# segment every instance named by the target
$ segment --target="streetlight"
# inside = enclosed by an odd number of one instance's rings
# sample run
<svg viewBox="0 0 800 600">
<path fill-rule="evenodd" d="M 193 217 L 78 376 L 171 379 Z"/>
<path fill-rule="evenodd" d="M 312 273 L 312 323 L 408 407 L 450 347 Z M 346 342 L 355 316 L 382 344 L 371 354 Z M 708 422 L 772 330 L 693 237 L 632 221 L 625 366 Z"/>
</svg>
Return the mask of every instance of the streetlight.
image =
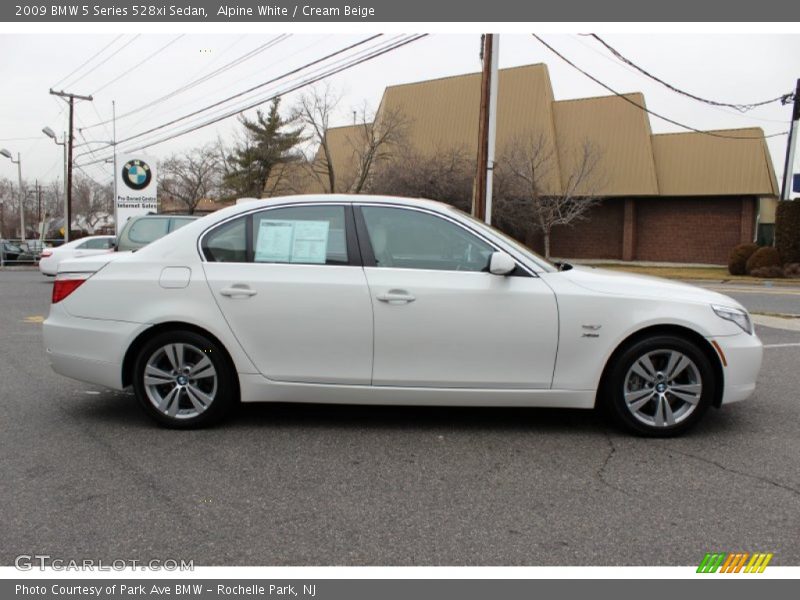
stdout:
<svg viewBox="0 0 800 600">
<path fill-rule="evenodd" d="M 25 240 L 24 202 L 23 184 L 21 168 L 21 158 L 20 153 L 17 153 L 17 160 L 14 160 L 10 151 L 4 148 L 0 150 L 0 155 L 10 159 L 12 163 L 17 164 L 18 168 L 19 195 L 20 203 L 20 217 L 21 239 L 24 243 Z"/>
<path fill-rule="evenodd" d="M 62 137 L 62 141 L 59 142 L 56 134 L 50 127 L 46 126 L 41 130 L 44 134 L 53 140 L 55 144 L 63 147 L 63 155 L 64 171 L 63 175 L 64 187 L 64 243 L 69 242 L 69 232 L 70 228 L 67 222 L 67 216 L 69 212 L 67 204 L 68 200 L 67 185 L 67 146 L 66 133 L 65 131 Z"/>
</svg>

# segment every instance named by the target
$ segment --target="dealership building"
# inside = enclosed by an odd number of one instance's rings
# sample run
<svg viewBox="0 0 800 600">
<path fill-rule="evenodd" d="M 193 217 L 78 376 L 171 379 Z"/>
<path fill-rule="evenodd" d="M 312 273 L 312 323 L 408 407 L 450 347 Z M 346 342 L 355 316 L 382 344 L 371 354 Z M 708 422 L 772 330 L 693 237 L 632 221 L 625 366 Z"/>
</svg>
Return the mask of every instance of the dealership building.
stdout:
<svg viewBox="0 0 800 600">
<path fill-rule="evenodd" d="M 550 150 L 554 161 L 541 184 L 545 194 L 559 194 L 568 184 L 581 149 L 588 144 L 596 150 L 598 179 L 591 194 L 602 198 L 583 222 L 553 229 L 550 254 L 564 258 L 724 264 L 731 247 L 771 233 L 779 188 L 761 128 L 660 134 L 653 134 L 643 95 L 639 93 L 555 101 L 546 64 L 538 64 L 500 70 L 498 83 L 497 160 L 501 160 L 505 149 L 523 139 L 537 139 Z M 375 121 L 379 128 L 382 116 L 401 113 L 406 121 L 404 141 L 422 156 L 458 150 L 476 156 L 480 95 L 480 73 L 386 87 Z M 328 144 L 336 172 L 344 177 L 355 168 L 353 146 L 359 135 L 358 126 L 330 128 Z M 324 178 L 307 177 L 292 192 L 326 192 Z M 270 184 L 264 195 L 286 193 L 278 185 Z M 541 239 L 534 237 L 524 241 L 541 251 Z"/>
</svg>

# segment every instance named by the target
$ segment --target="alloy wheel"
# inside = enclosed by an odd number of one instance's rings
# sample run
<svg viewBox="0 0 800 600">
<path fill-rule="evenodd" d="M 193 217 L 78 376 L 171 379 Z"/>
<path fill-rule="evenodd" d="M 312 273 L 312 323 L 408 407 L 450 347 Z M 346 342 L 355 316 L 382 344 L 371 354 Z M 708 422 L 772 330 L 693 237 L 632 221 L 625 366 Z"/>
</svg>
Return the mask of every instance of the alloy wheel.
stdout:
<svg viewBox="0 0 800 600">
<path fill-rule="evenodd" d="M 143 375 L 144 388 L 148 399 L 159 412 L 173 419 L 188 419 L 196 417 L 207 410 L 216 397 L 218 386 L 218 375 L 213 363 L 204 351 L 191 344 L 183 343 L 170 343 L 157 349 L 146 362 Z"/>
<path fill-rule="evenodd" d="M 698 367 L 691 358 L 679 351 L 671 349 L 658 349 L 644 354 L 635 360 L 624 378 L 623 391 L 625 405 L 634 418 L 646 425 L 657 428 L 665 428 L 674 426 L 686 420 L 696 409 L 701 401 L 703 390 L 703 383 Z"/>
</svg>

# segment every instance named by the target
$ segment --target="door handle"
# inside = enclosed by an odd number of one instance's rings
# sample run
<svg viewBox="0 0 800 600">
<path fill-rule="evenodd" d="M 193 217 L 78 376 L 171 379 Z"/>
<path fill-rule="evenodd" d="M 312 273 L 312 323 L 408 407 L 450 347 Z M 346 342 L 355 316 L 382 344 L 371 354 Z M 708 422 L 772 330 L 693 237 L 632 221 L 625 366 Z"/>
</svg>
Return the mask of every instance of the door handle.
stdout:
<svg viewBox="0 0 800 600">
<path fill-rule="evenodd" d="M 392 289 L 385 293 L 376 296 L 379 301 L 393 304 L 410 303 L 415 301 L 416 297 L 403 290 Z"/>
<path fill-rule="evenodd" d="M 246 286 L 240 285 L 233 285 L 232 287 L 224 288 L 220 290 L 220 294 L 224 296 L 233 298 L 238 297 L 251 297 L 257 294 L 257 291 L 250 288 Z"/>
</svg>

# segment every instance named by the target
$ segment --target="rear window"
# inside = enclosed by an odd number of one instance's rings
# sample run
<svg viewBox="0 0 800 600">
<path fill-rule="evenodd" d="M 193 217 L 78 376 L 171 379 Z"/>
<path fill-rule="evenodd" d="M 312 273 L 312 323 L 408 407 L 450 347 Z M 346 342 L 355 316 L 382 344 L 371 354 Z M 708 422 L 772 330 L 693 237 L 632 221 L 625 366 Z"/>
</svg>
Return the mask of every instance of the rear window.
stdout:
<svg viewBox="0 0 800 600">
<path fill-rule="evenodd" d="M 172 218 L 169 230 L 170 232 L 174 231 L 190 223 L 195 219 L 192 218 Z"/>
<path fill-rule="evenodd" d="M 133 223 L 128 233 L 128 238 L 133 242 L 139 244 L 148 244 L 157 239 L 166 235 L 168 231 L 169 218 L 147 218 L 140 219 Z"/>
</svg>

